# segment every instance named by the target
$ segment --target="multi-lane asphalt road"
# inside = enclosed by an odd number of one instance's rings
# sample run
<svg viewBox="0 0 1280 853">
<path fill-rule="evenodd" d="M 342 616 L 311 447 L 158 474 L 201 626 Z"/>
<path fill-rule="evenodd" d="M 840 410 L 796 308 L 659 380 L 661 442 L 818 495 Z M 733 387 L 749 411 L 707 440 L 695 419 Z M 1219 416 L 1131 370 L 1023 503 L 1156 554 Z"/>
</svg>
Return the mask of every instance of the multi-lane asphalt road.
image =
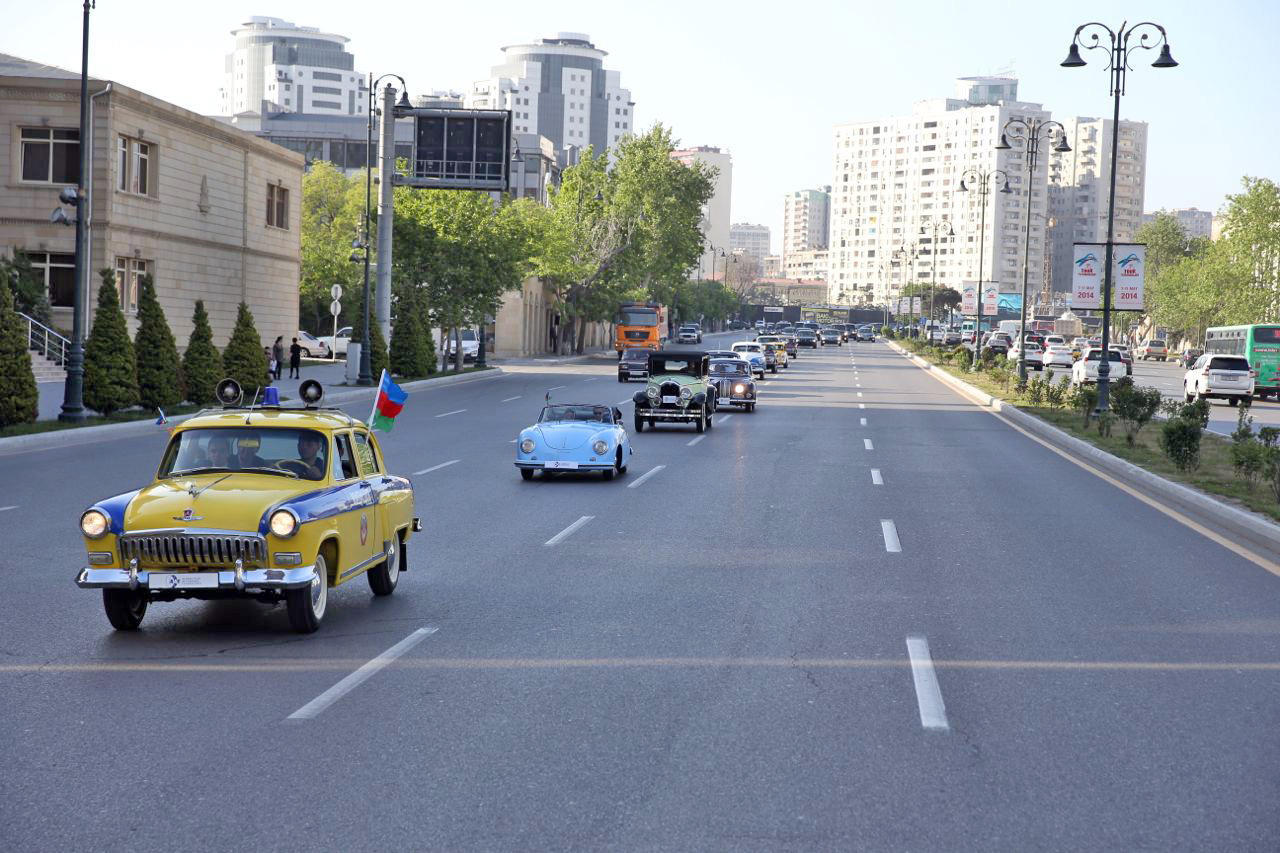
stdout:
<svg viewBox="0 0 1280 853">
<path fill-rule="evenodd" d="M 637 435 L 629 474 L 612 482 L 570 475 L 524 483 L 513 469 L 511 439 L 536 416 L 543 398 L 618 403 L 642 386 L 617 384 L 611 363 L 513 369 L 501 378 L 415 393 L 383 446 L 393 470 L 412 474 L 425 530 L 412 541 L 410 570 L 391 599 L 373 599 L 363 582 L 334 590 L 323 629 L 311 636 L 291 634 L 283 608 L 244 603 L 154 605 L 140 633 L 113 634 L 96 597 L 71 583 L 84 555 L 75 520 L 88 501 L 134 487 L 154 469 L 165 434 L 0 457 L 2 538 L 0 839 L 11 850 L 334 849 L 1195 849 L 1274 850 L 1280 826 L 1280 582 L 1275 565 L 1231 551 L 982 411 L 878 342 L 807 352 L 764 388 L 756 414 L 722 414 L 708 434 L 672 427 Z"/>
</svg>

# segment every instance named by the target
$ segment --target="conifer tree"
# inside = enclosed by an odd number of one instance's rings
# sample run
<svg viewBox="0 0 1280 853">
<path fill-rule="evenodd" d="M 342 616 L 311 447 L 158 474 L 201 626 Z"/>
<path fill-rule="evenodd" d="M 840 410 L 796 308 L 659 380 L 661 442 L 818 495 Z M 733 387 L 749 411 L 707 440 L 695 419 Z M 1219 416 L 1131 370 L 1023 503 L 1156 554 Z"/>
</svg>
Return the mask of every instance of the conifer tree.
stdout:
<svg viewBox="0 0 1280 853">
<path fill-rule="evenodd" d="M 115 412 L 138 404 L 139 396 L 133 347 L 128 335 L 127 324 L 119 302 L 114 272 L 104 268 L 100 273 L 102 279 L 92 328 L 85 345 L 83 398 L 85 406 L 107 416 Z"/>
<path fill-rule="evenodd" d="M 157 297 L 153 277 L 147 273 L 141 277 L 138 308 L 139 325 L 135 338 L 135 354 L 140 402 L 143 407 L 149 409 L 173 408 L 185 399 L 182 381 L 181 366 L 174 338 Z"/>
<path fill-rule="evenodd" d="M 242 388 L 245 404 L 249 404 L 267 382 L 268 363 L 262 342 L 247 304 L 242 302 L 239 306 L 236 323 L 229 342 L 223 354 L 223 367 L 227 377 L 234 379 Z"/>
<path fill-rule="evenodd" d="M 20 423 L 29 423 L 36 419 L 38 411 L 38 392 L 33 373 L 26 328 L 14 309 L 13 293 L 0 283 L 0 427 Z"/>
<path fill-rule="evenodd" d="M 222 357 L 213 342 L 212 330 L 202 300 L 196 300 L 193 318 L 193 331 L 183 358 L 182 370 L 186 388 L 186 398 L 197 405 L 208 405 L 216 402 L 214 391 L 217 383 L 226 376 L 223 372 Z"/>
<path fill-rule="evenodd" d="M 389 368 L 392 373 L 407 378 L 418 378 L 428 375 L 433 364 L 427 346 L 429 338 L 424 328 L 421 315 L 420 298 L 415 293 L 403 295 L 399 301 L 396 324 L 393 330 L 389 353 Z"/>
</svg>

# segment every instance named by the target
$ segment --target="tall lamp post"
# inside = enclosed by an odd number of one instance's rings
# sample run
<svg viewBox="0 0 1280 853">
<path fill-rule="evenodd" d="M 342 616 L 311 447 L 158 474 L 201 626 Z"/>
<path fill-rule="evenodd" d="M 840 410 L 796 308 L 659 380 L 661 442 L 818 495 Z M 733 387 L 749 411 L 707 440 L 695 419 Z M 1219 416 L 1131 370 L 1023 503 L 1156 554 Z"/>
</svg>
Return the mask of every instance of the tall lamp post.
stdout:
<svg viewBox="0 0 1280 853">
<path fill-rule="evenodd" d="M 1171 54 L 1166 32 L 1162 25 L 1151 22 L 1142 22 L 1129 27 L 1126 20 L 1116 31 L 1099 22 L 1086 23 L 1076 28 L 1067 58 L 1060 63 L 1062 67 L 1073 68 L 1087 65 L 1080 53 L 1083 35 L 1091 42 L 1083 45 L 1087 50 L 1108 50 L 1108 69 L 1111 76 L 1110 92 L 1114 100 L 1107 237 L 1105 249 L 1103 300 L 1102 346 L 1103 356 L 1098 367 L 1098 412 L 1108 410 L 1110 363 L 1108 359 L 1110 312 L 1113 272 L 1113 245 L 1120 100 L 1125 91 L 1131 49 L 1161 49 L 1158 58 L 1151 65 L 1155 68 L 1172 68 L 1178 65 Z M 1136 33 L 1139 39 L 1131 45 L 1130 40 Z M 1108 38 L 1104 41 L 1101 37 L 1104 32 Z"/>
<path fill-rule="evenodd" d="M 968 184 L 975 184 L 980 197 L 980 226 L 979 230 L 980 250 L 978 276 L 978 287 L 974 336 L 974 354 L 973 369 L 978 370 L 982 346 L 982 334 L 981 325 L 985 280 L 985 215 L 989 195 L 995 183 L 1000 183 L 1002 194 L 1011 194 L 1007 173 L 1002 170 L 984 170 L 972 166 L 961 174 L 958 188 L 958 192 L 969 192 Z"/>
<path fill-rule="evenodd" d="M 75 220 L 75 286 L 73 294 L 73 332 L 67 360 L 64 387 L 64 399 L 58 419 L 65 422 L 82 423 L 86 417 L 83 402 L 84 336 L 88 275 L 88 218 L 86 181 L 91 165 L 92 140 L 89 124 L 89 101 L 87 92 L 90 12 L 95 6 L 95 0 L 83 0 L 82 67 L 80 82 L 79 169 L 75 199 L 77 213 Z"/>
<path fill-rule="evenodd" d="M 1012 150 L 1010 139 L 1020 143 L 1025 152 L 1027 178 L 1023 194 L 1026 210 L 1019 332 L 1019 348 L 1018 373 L 1020 380 L 1025 381 L 1027 377 L 1025 345 L 1029 267 L 1029 251 L 1033 189 L 1040 142 L 1057 137 L 1053 150 L 1059 153 L 1065 153 L 1071 150 L 1067 143 L 1065 130 L 1059 122 L 1033 118 L 1026 120 L 1014 117 L 1008 120 L 1003 128 L 999 142 L 994 148 L 998 150 Z"/>
<path fill-rule="evenodd" d="M 937 288 L 937 266 L 938 244 L 940 237 L 954 237 L 954 231 L 948 219 L 934 219 L 927 225 L 922 225 L 920 229 L 921 236 L 931 236 L 930 253 L 932 263 L 931 284 L 929 303 L 929 322 L 933 322 L 934 308 L 934 300 Z"/>
<path fill-rule="evenodd" d="M 908 273 L 914 278 L 915 274 L 915 262 L 920 252 L 918 243 L 904 243 L 895 253 L 902 263 L 903 273 L 903 284 L 905 289 Z M 908 304 L 908 311 L 911 323 L 911 331 L 908 336 L 913 338 L 917 326 L 914 308 L 914 297 L 908 297 L 912 300 Z"/>
</svg>

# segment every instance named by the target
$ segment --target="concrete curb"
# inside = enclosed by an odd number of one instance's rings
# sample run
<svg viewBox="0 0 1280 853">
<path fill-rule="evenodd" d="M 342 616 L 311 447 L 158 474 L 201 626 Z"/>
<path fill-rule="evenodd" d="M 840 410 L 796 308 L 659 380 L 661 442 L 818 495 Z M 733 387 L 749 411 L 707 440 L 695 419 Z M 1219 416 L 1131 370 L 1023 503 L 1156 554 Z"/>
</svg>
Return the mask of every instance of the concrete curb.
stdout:
<svg viewBox="0 0 1280 853">
<path fill-rule="evenodd" d="M 0 438 L 0 456 L 4 456 L 47 449 L 96 443 L 134 435 L 140 435 L 156 431 L 156 425 L 152 419 L 141 419 L 124 423 L 99 425 Z M 498 378 L 506 374 L 499 366 L 485 371 L 440 376 L 406 383 L 400 387 L 410 392 L 436 389 L 469 382 Z M 345 389 L 326 394 L 324 402 L 328 404 L 344 404 L 364 398 L 372 402 L 373 388 L 346 389 L 342 386 L 329 386 Z M 169 424 L 179 424 L 196 415 L 193 413 L 169 418 Z"/>
<path fill-rule="evenodd" d="M 1229 535 L 1273 561 L 1280 561 L 1280 525 L 1259 514 L 1232 506 L 1204 492 L 1167 479 L 1102 450 L 1013 405 L 992 396 L 904 349 L 891 340 L 889 346 L 922 369 L 930 371 L 938 378 L 981 407 L 1000 414 L 1013 423 L 1072 456 L 1101 470 L 1128 486 L 1158 500 L 1204 526 Z"/>
</svg>

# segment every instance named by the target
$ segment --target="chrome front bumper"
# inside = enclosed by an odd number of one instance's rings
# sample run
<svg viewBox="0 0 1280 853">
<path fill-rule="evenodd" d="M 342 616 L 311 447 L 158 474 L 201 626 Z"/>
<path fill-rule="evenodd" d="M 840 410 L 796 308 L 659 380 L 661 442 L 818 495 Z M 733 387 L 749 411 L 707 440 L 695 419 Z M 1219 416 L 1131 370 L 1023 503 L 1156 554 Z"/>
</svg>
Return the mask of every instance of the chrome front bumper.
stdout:
<svg viewBox="0 0 1280 853">
<path fill-rule="evenodd" d="M 315 566 L 283 568 L 217 570 L 218 582 L 217 589 L 238 591 L 268 589 L 286 589 L 308 587 L 315 577 Z M 75 582 L 80 588 L 89 589 L 105 588 L 150 589 L 149 581 L 151 570 L 133 567 L 124 569 L 85 567 L 79 571 Z M 168 574 L 173 571 L 156 569 L 158 573 Z"/>
</svg>

